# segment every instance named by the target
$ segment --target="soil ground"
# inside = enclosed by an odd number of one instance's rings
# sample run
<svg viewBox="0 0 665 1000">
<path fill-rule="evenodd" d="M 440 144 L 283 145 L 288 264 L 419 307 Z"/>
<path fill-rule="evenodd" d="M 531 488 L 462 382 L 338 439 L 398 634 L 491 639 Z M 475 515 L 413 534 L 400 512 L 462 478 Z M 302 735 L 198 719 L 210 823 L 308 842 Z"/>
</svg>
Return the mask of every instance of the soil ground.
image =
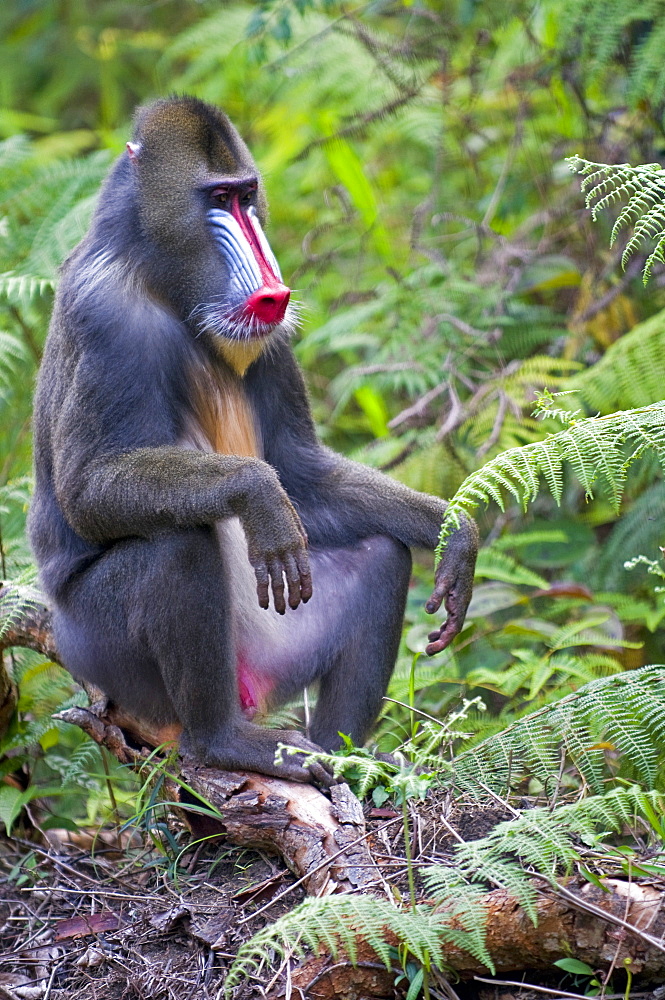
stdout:
<svg viewBox="0 0 665 1000">
<path fill-rule="evenodd" d="M 239 849 L 220 840 L 183 851 L 176 866 L 173 855 L 156 848 L 157 835 L 123 834 L 120 846 L 113 831 L 97 832 L 86 845 L 77 835 L 50 832 L 46 841 L 35 832 L 0 841 L 0 1000 L 225 1000 L 224 981 L 240 946 L 262 927 L 301 901 L 304 894 L 282 862 L 259 852 Z M 584 989 L 563 981 L 559 969 L 546 976 L 539 972 L 518 977 L 525 983 L 540 985 L 540 991 L 499 984 L 453 983 L 451 995 L 432 991 L 432 1000 L 525 1000 L 584 995 Z M 399 819 L 388 824 L 384 815 L 371 822 L 374 852 L 387 884 L 408 897 Z M 289 979 L 279 964 L 260 970 L 232 993 L 232 1000 L 251 1000 L 265 996 L 315 1000 L 315 992 L 289 991 Z M 498 809 L 477 810 L 457 817 L 456 827 L 469 840 L 483 835 L 503 817 Z M 432 823 L 415 824 L 416 855 L 425 858 L 445 852 L 445 832 L 432 842 Z M 630 1000 L 665 1000 L 665 988 L 631 993 Z M 404 985 L 394 988 L 393 998 L 404 998 Z M 180 841 L 187 836 L 182 828 L 177 832 Z"/>
</svg>

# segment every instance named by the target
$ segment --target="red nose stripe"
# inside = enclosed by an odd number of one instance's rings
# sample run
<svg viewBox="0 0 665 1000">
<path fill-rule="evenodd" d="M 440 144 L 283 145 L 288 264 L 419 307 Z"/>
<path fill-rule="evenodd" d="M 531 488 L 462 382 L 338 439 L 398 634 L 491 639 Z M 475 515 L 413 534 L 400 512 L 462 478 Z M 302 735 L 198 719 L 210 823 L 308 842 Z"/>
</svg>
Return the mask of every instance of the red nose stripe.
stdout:
<svg viewBox="0 0 665 1000">
<path fill-rule="evenodd" d="M 244 308 L 244 313 L 257 319 L 262 322 L 270 324 L 282 322 L 290 297 L 290 289 L 281 283 L 276 283 L 272 286 L 265 286 L 253 293 L 246 301 Z"/>
<path fill-rule="evenodd" d="M 280 284 L 278 278 L 274 273 L 270 264 L 267 260 L 260 245 L 253 227 L 243 211 L 239 203 L 238 196 L 235 196 L 232 201 L 231 212 L 238 223 L 253 252 L 261 273 L 264 283 L 272 288 L 273 284 Z M 261 293 L 264 289 L 259 290 Z"/>
</svg>

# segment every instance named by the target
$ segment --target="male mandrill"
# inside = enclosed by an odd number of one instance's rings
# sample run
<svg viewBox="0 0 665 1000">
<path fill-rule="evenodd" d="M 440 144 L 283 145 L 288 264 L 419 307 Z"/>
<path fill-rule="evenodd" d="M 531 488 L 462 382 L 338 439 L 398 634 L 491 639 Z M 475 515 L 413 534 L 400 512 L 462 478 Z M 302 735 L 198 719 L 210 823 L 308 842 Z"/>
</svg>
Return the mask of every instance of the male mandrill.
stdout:
<svg viewBox="0 0 665 1000">
<path fill-rule="evenodd" d="M 320 777 L 320 767 L 306 768 L 300 755 L 275 759 L 280 740 L 306 750 L 338 748 L 342 731 L 360 744 L 369 735 L 395 663 L 411 565 L 409 546 L 435 547 L 446 504 L 325 449 L 316 438 L 303 380 L 288 342 L 296 321 L 289 294 L 264 233 L 266 202 L 260 175 L 247 148 L 224 113 L 187 96 L 158 101 L 137 112 L 135 134 L 104 184 L 90 231 L 64 264 L 35 400 L 35 493 L 28 528 L 44 589 L 54 606 L 54 636 L 62 660 L 74 677 L 91 682 L 136 717 L 181 733 L 181 751 L 202 763 L 227 769 L 248 769 L 305 781 Z M 448 542 L 426 610 L 435 612 L 445 598 L 448 620 L 430 636 L 429 654 L 444 649 L 462 627 L 471 592 L 477 542 L 475 526 L 465 522 Z M 316 679 L 319 692 L 308 741 L 296 733 L 267 729 L 250 721 L 256 710 L 280 703 Z"/>
</svg>

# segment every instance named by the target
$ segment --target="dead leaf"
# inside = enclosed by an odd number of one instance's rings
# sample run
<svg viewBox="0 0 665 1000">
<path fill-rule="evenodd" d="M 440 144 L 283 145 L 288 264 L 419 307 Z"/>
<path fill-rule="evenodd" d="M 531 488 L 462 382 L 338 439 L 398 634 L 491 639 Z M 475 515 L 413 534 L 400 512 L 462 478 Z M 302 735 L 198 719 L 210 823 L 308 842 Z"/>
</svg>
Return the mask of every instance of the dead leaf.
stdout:
<svg viewBox="0 0 665 1000">
<path fill-rule="evenodd" d="M 58 941 L 76 937 L 92 935 L 115 930 L 122 926 L 122 919 L 118 914 L 108 911 L 99 913 L 81 916 L 60 920 L 56 926 L 55 940 Z"/>
<path fill-rule="evenodd" d="M 108 958 L 103 950 L 96 946 L 91 945 L 86 949 L 85 953 L 76 960 L 75 965 L 79 968 L 95 968 L 100 966 Z"/>
<path fill-rule="evenodd" d="M 191 917 L 191 912 L 188 906 L 184 904 L 176 904 L 168 910 L 152 915 L 150 919 L 151 925 L 161 932 L 165 932 L 169 931 L 178 923 Z"/>
<path fill-rule="evenodd" d="M 192 925 L 191 932 L 194 937 L 217 950 L 224 948 L 229 928 L 237 921 L 237 913 L 233 908 L 227 909 L 221 909 L 212 917 L 200 924 L 196 923 Z"/>
<path fill-rule="evenodd" d="M 235 893 L 232 897 L 233 900 L 244 904 L 245 903 L 255 901 L 263 901 L 271 898 L 278 886 L 284 879 L 285 872 L 281 871 L 262 881 L 240 890 Z"/>
</svg>

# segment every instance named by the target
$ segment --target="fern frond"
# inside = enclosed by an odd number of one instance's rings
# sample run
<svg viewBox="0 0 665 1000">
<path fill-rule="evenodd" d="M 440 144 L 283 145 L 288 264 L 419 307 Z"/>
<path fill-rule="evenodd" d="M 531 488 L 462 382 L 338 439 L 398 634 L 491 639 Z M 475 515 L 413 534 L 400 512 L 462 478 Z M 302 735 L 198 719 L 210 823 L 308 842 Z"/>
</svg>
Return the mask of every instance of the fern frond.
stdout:
<svg viewBox="0 0 665 1000">
<path fill-rule="evenodd" d="M 596 481 L 600 481 L 614 509 L 618 512 L 627 468 L 648 449 L 652 449 L 665 469 L 665 405 L 638 408 L 605 416 L 573 421 L 565 430 L 549 435 L 543 440 L 508 450 L 498 455 L 466 479 L 448 505 L 443 521 L 437 555 L 440 559 L 448 537 L 459 524 L 462 515 L 471 513 L 480 503 L 495 500 L 501 509 L 505 509 L 505 492 L 514 495 L 525 509 L 538 495 L 539 479 L 542 475 L 556 502 L 560 504 L 563 488 L 563 464 L 568 461 L 582 486 L 588 499 L 592 498 Z"/>
<path fill-rule="evenodd" d="M 635 785 L 563 805 L 555 809 L 541 808 L 523 810 L 517 818 L 499 824 L 484 838 L 459 845 L 455 848 L 454 864 L 450 867 L 434 866 L 424 871 L 424 878 L 428 889 L 436 895 L 448 896 L 456 891 L 463 894 L 468 886 L 500 886 L 516 898 L 536 924 L 536 890 L 530 879 L 534 873 L 545 877 L 555 885 L 558 875 L 569 870 L 580 855 L 576 841 L 593 842 L 599 835 L 620 831 L 626 825 L 633 828 L 636 815 L 648 819 L 649 814 L 661 815 L 665 804 L 665 796 L 657 792 L 645 792 Z"/>
<path fill-rule="evenodd" d="M 637 4 L 626 3 L 622 0 L 592 0 L 582 3 L 578 0 L 562 0 L 557 12 L 564 40 L 573 50 L 580 66 L 598 76 L 597 85 L 604 86 L 610 73 L 614 81 L 617 77 L 624 78 L 624 65 L 628 63 L 627 99 L 633 107 L 640 101 L 647 102 L 654 110 L 661 105 L 665 94 L 665 77 L 662 54 L 665 43 L 665 9 L 661 0 L 642 0 Z"/>
<path fill-rule="evenodd" d="M 20 340 L 10 333 L 0 330 L 0 389 L 2 389 L 10 383 L 12 377 L 16 371 L 17 363 L 25 358 L 25 350 Z"/>
<path fill-rule="evenodd" d="M 564 651 L 549 652 L 539 656 L 533 649 L 511 649 L 511 660 L 504 669 L 499 670 L 494 666 L 482 666 L 471 670 L 466 676 L 466 683 L 470 688 L 482 687 L 510 698 L 523 688 L 529 703 L 538 697 L 545 687 L 560 689 L 564 685 L 571 687 L 588 683 L 601 677 L 619 672 L 622 664 L 613 656 L 597 651 L 585 654 L 571 654 Z M 598 645 L 606 647 L 613 641 L 606 635 L 601 633 Z M 580 642 L 591 641 L 588 632 Z"/>
<path fill-rule="evenodd" d="M 0 600 L 0 640 L 11 629 L 18 625 L 26 613 L 44 603 L 44 597 L 32 586 L 36 572 L 34 567 L 30 567 L 24 575 L 5 585 L 3 594 Z"/>
<path fill-rule="evenodd" d="M 571 377 L 568 384 L 592 410 L 606 414 L 621 409 L 629 409 L 652 404 L 662 399 L 665 380 L 665 310 L 661 310 L 635 327 L 612 344 L 597 362 L 584 371 Z"/>
<path fill-rule="evenodd" d="M 476 565 L 476 576 L 511 584 L 516 586 L 523 585 L 545 589 L 549 586 L 546 579 L 520 563 L 515 559 L 493 545 L 482 548 L 479 553 Z"/>
<path fill-rule="evenodd" d="M 390 939 L 403 946 L 421 963 L 445 966 L 445 944 L 449 943 L 468 951 L 489 967 L 494 968 L 484 942 L 485 913 L 480 904 L 480 890 L 470 886 L 464 893 L 457 892 L 446 900 L 446 909 L 437 911 L 430 906 L 419 906 L 415 912 L 399 909 L 389 901 L 375 897 L 342 895 L 307 899 L 299 906 L 263 929 L 240 948 L 226 980 L 225 989 L 227 997 L 249 975 L 255 975 L 264 963 L 290 956 L 302 958 L 308 948 L 315 952 L 322 947 L 335 958 L 343 949 L 353 962 L 357 957 L 357 942 L 361 940 L 372 948 L 389 969 L 391 964 Z"/>
<path fill-rule="evenodd" d="M 643 272 L 645 284 L 656 260 L 662 261 L 665 248 L 665 172 L 659 163 L 643 164 L 634 167 L 627 163 L 615 165 L 597 163 L 574 156 L 567 159 L 571 171 L 582 175 L 581 187 L 585 197 L 585 202 L 595 221 L 601 211 L 622 201 L 627 200 L 614 225 L 611 236 L 612 246 L 622 229 L 631 225 L 634 230 L 622 255 L 623 267 L 644 242 L 655 243 L 655 247 L 647 259 Z"/>
<path fill-rule="evenodd" d="M 59 773 L 62 787 L 75 786 L 80 788 L 97 789 L 101 786 L 98 775 L 103 774 L 103 768 L 100 747 L 91 740 L 84 740 L 72 753 L 68 758 L 54 753 L 49 753 L 47 762 L 49 767 Z"/>
<path fill-rule="evenodd" d="M 0 274 L 0 297 L 6 299 L 10 304 L 24 306 L 43 296 L 54 289 L 54 282 L 53 278 L 39 277 L 32 275 L 18 275 L 11 272 Z"/>
<path fill-rule="evenodd" d="M 605 773 L 604 752 L 611 746 L 618 751 L 647 787 L 653 788 L 665 745 L 665 666 L 648 666 L 640 669 L 594 680 L 568 696 L 520 719 L 505 730 L 465 750 L 455 758 L 453 771 L 456 784 L 467 793 L 482 798 L 483 792 L 478 779 L 498 792 L 507 793 L 528 775 L 537 776 L 545 786 L 557 778 L 563 753 L 572 762 L 588 785 L 596 791 L 602 790 Z"/>
</svg>

